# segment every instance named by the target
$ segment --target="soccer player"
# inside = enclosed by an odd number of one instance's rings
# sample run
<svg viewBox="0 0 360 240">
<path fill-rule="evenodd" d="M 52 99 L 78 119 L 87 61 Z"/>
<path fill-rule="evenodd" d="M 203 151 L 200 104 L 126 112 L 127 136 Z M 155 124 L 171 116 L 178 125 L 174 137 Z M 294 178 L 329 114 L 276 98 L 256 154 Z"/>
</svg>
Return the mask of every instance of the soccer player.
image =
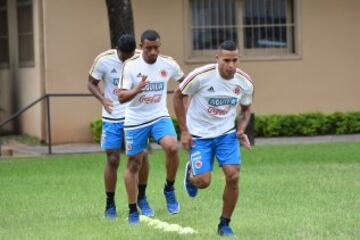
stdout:
<svg viewBox="0 0 360 240">
<path fill-rule="evenodd" d="M 189 153 L 189 161 L 186 165 L 184 183 L 185 189 L 190 197 L 195 197 L 200 189 L 207 188 L 210 184 L 215 156 L 226 178 L 225 189 L 223 195 L 223 206 L 217 233 L 222 236 L 234 236 L 233 232 L 229 225 L 231 217 L 237 202 L 239 189 L 238 185 L 241 161 L 240 156 L 239 141 L 247 150 L 251 148 L 248 138 L 244 131 L 250 117 L 250 106 L 252 102 L 253 86 L 249 76 L 238 68 L 239 53 L 233 41 L 225 41 L 221 45 L 217 55 L 217 63 L 203 66 L 192 71 L 179 86 L 175 92 L 174 100 L 175 110 L 181 132 L 181 141 L 183 146 Z M 186 112 L 184 101 L 184 96 L 189 96 L 190 104 Z M 236 108 L 240 105 L 237 127 L 235 128 Z"/>
<path fill-rule="evenodd" d="M 136 43 L 134 37 L 128 34 L 124 34 L 119 39 L 117 43 L 117 48 L 108 50 L 100 54 L 95 60 L 89 72 L 88 88 L 100 102 L 103 106 L 102 113 L 102 125 L 101 148 L 106 151 L 107 160 L 104 172 L 104 180 L 107 199 L 106 200 L 105 216 L 109 218 L 114 218 L 117 216 L 114 198 L 116 188 L 117 176 L 117 172 L 119 164 L 121 146 L 124 138 L 123 133 L 124 118 L 126 106 L 118 102 L 117 88 L 119 80 L 122 76 L 124 61 L 140 53 L 136 49 Z M 146 189 L 149 169 L 147 157 L 147 153 L 145 151 L 143 158 L 139 179 L 139 186 L 138 203 L 143 215 L 150 216 L 154 215 L 153 211 L 149 205 L 146 198 Z M 99 82 L 103 80 L 104 92 L 103 96 L 99 87 Z"/>
<path fill-rule="evenodd" d="M 142 33 L 140 46 L 143 53 L 130 59 L 126 63 L 124 69 L 123 78 L 119 85 L 119 101 L 122 103 L 128 102 L 125 115 L 125 121 L 126 153 L 128 156 L 128 164 L 125 176 L 125 182 L 128 195 L 129 209 L 129 224 L 135 224 L 139 223 L 139 215 L 136 204 L 137 180 L 142 159 L 143 151 L 146 145 L 147 138 L 150 134 L 166 153 L 166 181 L 163 193 L 165 197 L 167 209 L 170 214 L 175 214 L 179 212 L 180 208 L 175 195 L 174 183 L 179 162 L 176 133 L 167 109 L 166 103 L 167 93 L 167 84 L 170 79 L 181 81 L 184 75 L 178 64 L 172 58 L 159 55 L 160 41 L 160 36 L 155 30 L 148 30 Z"/>
</svg>

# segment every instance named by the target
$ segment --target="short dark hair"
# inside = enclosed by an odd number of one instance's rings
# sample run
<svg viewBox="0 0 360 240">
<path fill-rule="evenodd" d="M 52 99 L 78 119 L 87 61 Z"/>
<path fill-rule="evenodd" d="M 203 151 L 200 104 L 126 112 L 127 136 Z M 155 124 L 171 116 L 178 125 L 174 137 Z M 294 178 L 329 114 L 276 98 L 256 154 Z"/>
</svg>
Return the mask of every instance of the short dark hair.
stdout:
<svg viewBox="0 0 360 240">
<path fill-rule="evenodd" d="M 143 44 L 144 40 L 154 41 L 161 38 L 160 37 L 160 36 L 158 32 L 154 30 L 149 29 L 149 30 L 144 31 L 141 36 L 141 41 Z"/>
<path fill-rule="evenodd" d="M 234 41 L 230 40 L 228 40 L 224 41 L 220 46 L 221 51 L 222 50 L 234 51 L 238 48 L 237 47 Z"/>
<path fill-rule="evenodd" d="M 117 49 L 121 51 L 121 52 L 128 53 L 135 51 L 136 47 L 136 42 L 134 36 L 130 34 L 124 34 L 120 36 L 117 42 Z"/>
</svg>

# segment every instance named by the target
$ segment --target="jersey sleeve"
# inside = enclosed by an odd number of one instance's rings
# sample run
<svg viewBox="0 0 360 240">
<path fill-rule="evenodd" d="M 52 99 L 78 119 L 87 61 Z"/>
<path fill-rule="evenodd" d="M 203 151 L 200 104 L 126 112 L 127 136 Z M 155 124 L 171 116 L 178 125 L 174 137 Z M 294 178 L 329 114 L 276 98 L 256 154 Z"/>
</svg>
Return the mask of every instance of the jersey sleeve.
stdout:
<svg viewBox="0 0 360 240">
<path fill-rule="evenodd" d="M 244 92 L 240 100 L 240 104 L 243 105 L 247 106 L 252 104 L 252 100 L 254 91 L 254 87 L 252 83 L 249 82 L 247 87 L 244 90 Z"/>
<path fill-rule="evenodd" d="M 174 59 L 172 66 L 173 64 L 173 78 L 177 81 L 181 80 L 184 76 L 184 74 L 182 70 L 176 61 Z"/>
<path fill-rule="evenodd" d="M 119 80 L 118 88 L 123 89 L 131 89 L 133 85 L 131 76 L 130 71 L 129 65 L 127 64 L 125 64 L 123 71 L 122 77 L 120 82 Z"/>
<path fill-rule="evenodd" d="M 182 82 L 179 86 L 179 88 L 184 95 L 193 95 L 200 89 L 201 83 L 200 78 L 196 73 L 192 72 L 191 72 Z"/>
<path fill-rule="evenodd" d="M 105 72 L 105 67 L 102 61 L 101 62 L 101 57 L 100 59 L 96 58 L 89 72 L 89 75 L 95 79 L 100 81 L 101 80 L 103 79 L 106 71 Z"/>
</svg>

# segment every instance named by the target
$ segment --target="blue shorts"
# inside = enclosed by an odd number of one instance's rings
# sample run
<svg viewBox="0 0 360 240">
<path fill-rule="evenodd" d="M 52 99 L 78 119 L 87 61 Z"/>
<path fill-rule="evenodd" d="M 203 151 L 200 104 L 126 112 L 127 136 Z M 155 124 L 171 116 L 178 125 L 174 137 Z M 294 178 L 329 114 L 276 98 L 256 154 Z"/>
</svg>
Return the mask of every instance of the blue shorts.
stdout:
<svg viewBox="0 0 360 240">
<path fill-rule="evenodd" d="M 121 147 L 123 140 L 124 135 L 123 131 L 124 127 L 124 122 L 118 122 L 114 123 L 108 122 L 102 122 L 102 128 L 101 145 L 101 149 L 106 150 L 119 150 Z"/>
<path fill-rule="evenodd" d="M 166 117 L 167 118 L 162 118 L 144 127 L 127 129 L 125 126 L 126 151 L 126 155 L 134 155 L 143 151 L 147 147 L 148 138 L 150 134 L 158 144 L 162 138 L 166 136 L 177 136 L 172 122 L 170 118 Z"/>
<path fill-rule="evenodd" d="M 231 133 L 225 134 L 215 138 L 204 139 L 198 138 L 193 138 L 193 145 L 190 151 L 189 156 L 192 165 L 193 175 L 197 175 L 212 171 L 214 163 L 214 158 L 215 156 L 220 167 L 224 165 L 240 165 L 241 163 L 239 141 L 237 137 L 235 132 Z"/>
</svg>

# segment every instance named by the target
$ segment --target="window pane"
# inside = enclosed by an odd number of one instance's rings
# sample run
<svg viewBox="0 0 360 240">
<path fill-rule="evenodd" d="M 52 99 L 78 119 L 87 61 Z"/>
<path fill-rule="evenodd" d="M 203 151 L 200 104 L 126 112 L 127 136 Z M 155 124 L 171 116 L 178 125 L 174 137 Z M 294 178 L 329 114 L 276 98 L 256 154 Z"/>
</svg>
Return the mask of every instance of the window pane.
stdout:
<svg viewBox="0 0 360 240">
<path fill-rule="evenodd" d="M 4 67 L 8 67 L 9 59 L 9 52 L 8 33 L 8 25 L 7 6 L 7 1 L 5 0 L 0 0 L 0 64 L 2 68 Z"/>
<path fill-rule="evenodd" d="M 33 62 L 34 53 L 33 48 L 33 35 L 25 35 L 23 36 L 19 36 L 19 57 L 20 63 L 27 62 Z"/>
<path fill-rule="evenodd" d="M 294 53 L 294 28 L 293 7 L 292 0 L 245 0 L 244 17 L 244 49 L 279 48 L 287 49 L 283 53 Z"/>
<path fill-rule="evenodd" d="M 7 2 L 7 0 L 0 0 L 0 8 L 5 7 Z"/>
<path fill-rule="evenodd" d="M 284 27 L 266 27 L 246 28 L 245 30 L 245 34 L 246 38 L 244 38 L 245 42 L 245 48 L 283 48 L 287 47 L 287 33 L 285 25 Z"/>
<path fill-rule="evenodd" d="M 9 63 L 9 55 L 8 42 L 8 38 L 0 38 L 0 64 L 5 63 L 5 64 Z"/>
<path fill-rule="evenodd" d="M 229 0 L 225 1 L 221 0 L 191 0 L 190 4 L 192 11 L 192 37 L 193 41 L 192 45 L 194 50 L 206 50 L 217 49 L 220 43 L 226 40 L 232 40 L 237 41 L 237 32 L 236 19 L 237 15 L 236 4 L 236 0 Z"/>
<path fill-rule="evenodd" d="M 18 4 L 17 11 L 18 24 L 19 48 L 18 46 L 19 52 L 19 60 L 20 66 L 31 66 L 34 61 L 34 51 L 33 28 L 33 15 L 32 0 L 18 0 L 17 3 Z"/>
<path fill-rule="evenodd" d="M 18 29 L 19 33 L 31 33 L 33 30 L 33 22 L 32 11 L 32 7 L 31 5 L 28 5 L 24 6 L 18 7 Z"/>
<path fill-rule="evenodd" d="M 7 16 L 7 12 L 5 11 L 0 10 L 0 36 L 8 36 L 8 25 Z"/>
<path fill-rule="evenodd" d="M 286 9 L 285 0 L 276 0 L 275 3 L 275 9 L 277 9 L 277 18 L 275 18 L 275 22 L 278 23 L 282 24 L 286 24 Z"/>
<path fill-rule="evenodd" d="M 18 6 L 31 5 L 32 4 L 32 0 L 17 0 L 17 4 Z"/>
<path fill-rule="evenodd" d="M 295 35 L 294 0 L 188 0 L 191 8 L 191 23 L 190 28 L 192 39 L 192 50 L 198 50 L 193 52 L 196 56 L 209 56 L 211 52 L 205 50 L 214 50 L 218 48 L 219 44 L 225 40 L 232 40 L 239 44 L 240 50 L 244 56 L 253 56 L 288 55 L 296 52 L 295 45 Z M 240 24 L 237 19 L 240 19 Z"/>
<path fill-rule="evenodd" d="M 200 1 L 202 0 L 194 1 L 196 0 L 192 1 L 193 17 L 193 25 L 196 26 L 204 26 L 205 24 L 205 10 L 206 12 L 205 3 L 204 5 L 205 1 L 204 0 Z"/>
</svg>

